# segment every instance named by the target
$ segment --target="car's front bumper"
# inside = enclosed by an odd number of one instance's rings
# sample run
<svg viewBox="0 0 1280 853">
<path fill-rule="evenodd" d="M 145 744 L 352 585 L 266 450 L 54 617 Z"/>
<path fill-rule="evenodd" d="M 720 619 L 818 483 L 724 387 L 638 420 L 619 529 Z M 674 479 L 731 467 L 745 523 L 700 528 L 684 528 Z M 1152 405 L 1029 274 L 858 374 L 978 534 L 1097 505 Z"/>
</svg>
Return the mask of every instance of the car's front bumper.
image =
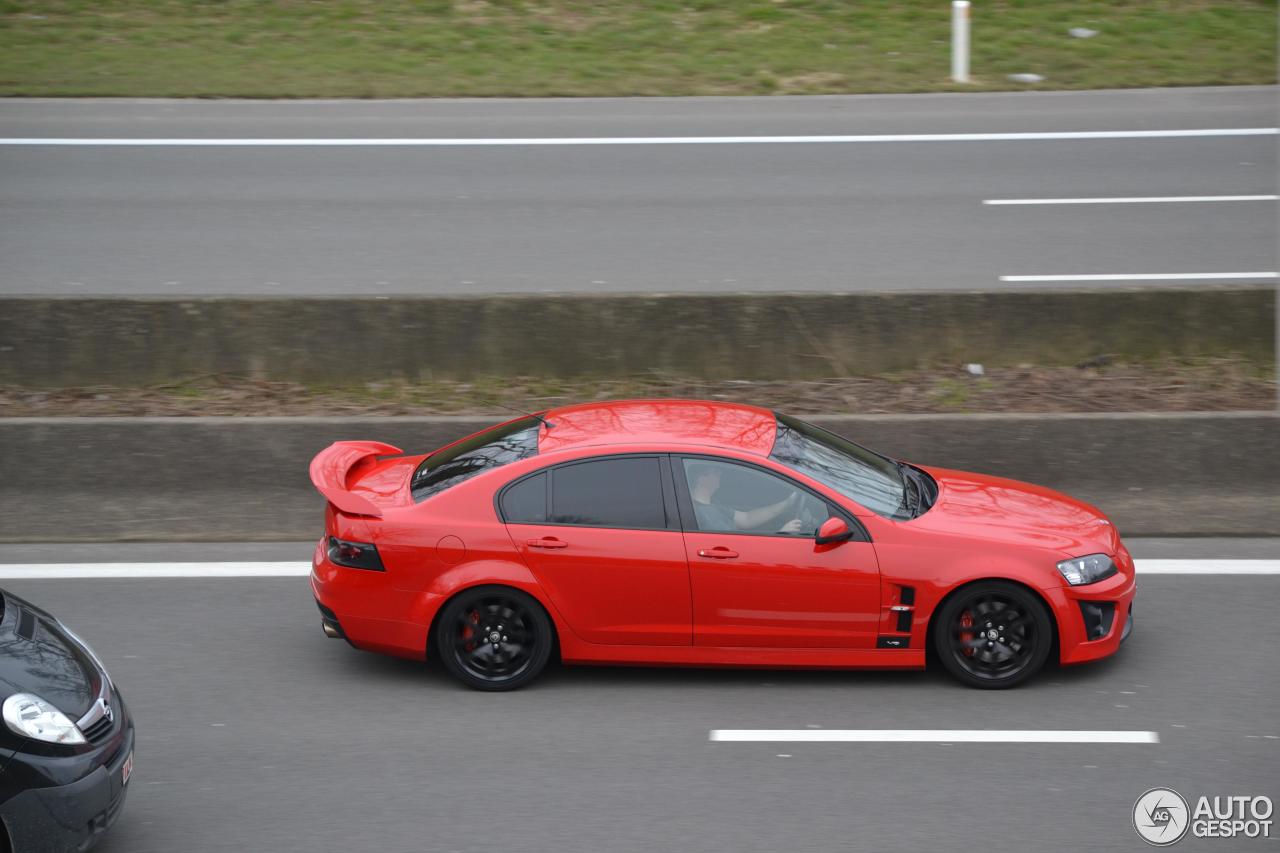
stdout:
<svg viewBox="0 0 1280 853">
<path fill-rule="evenodd" d="M 1118 565 L 1120 571 L 1112 577 L 1096 583 L 1076 587 L 1069 586 L 1047 591 L 1057 616 L 1060 653 L 1059 659 L 1062 664 L 1073 664 L 1104 658 L 1115 653 L 1132 632 L 1132 611 L 1136 588 L 1136 580 L 1132 561 L 1126 555 Z M 1105 631 L 1099 635 L 1096 631 L 1097 610 L 1104 611 Z"/>
<path fill-rule="evenodd" d="M 80 853 L 93 847 L 121 813 L 129 786 L 123 778 L 123 767 L 134 753 L 134 723 L 128 721 L 122 742 L 111 752 L 109 760 L 78 780 L 64 785 L 28 788 L 0 804 L 0 815 L 16 853 Z M 14 754 L 8 769 L 13 770 L 13 763 L 23 761 L 22 754 Z"/>
</svg>

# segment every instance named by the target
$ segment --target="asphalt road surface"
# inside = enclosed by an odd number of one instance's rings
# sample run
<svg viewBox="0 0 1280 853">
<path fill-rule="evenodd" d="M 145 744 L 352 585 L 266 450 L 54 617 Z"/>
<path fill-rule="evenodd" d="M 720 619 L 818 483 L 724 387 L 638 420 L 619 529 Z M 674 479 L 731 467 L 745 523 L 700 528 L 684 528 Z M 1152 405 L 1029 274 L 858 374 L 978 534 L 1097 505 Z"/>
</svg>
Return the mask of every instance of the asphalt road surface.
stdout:
<svg viewBox="0 0 1280 853">
<path fill-rule="evenodd" d="M 139 729 L 135 776 L 123 816 L 100 848 L 105 853 L 168 851 L 657 851 L 1146 850 L 1129 822 L 1134 801 L 1150 787 L 1169 786 L 1186 795 L 1264 794 L 1280 800 L 1280 678 L 1275 656 L 1280 629 L 1273 613 L 1280 576 L 1140 576 L 1135 632 L 1117 657 L 1101 663 L 1049 672 L 1013 692 L 962 689 L 940 673 L 861 673 L 562 668 L 522 692 L 492 695 L 461 689 L 433 667 L 364 654 L 323 636 L 304 578 L 6 580 L 3 586 L 50 609 L 94 645 L 132 705 Z M 1072 744 L 712 743 L 711 729 L 1069 729 L 1154 731 L 1155 744 Z M 306 559 L 310 546 L 302 545 L 12 546 L 4 562 Z M 1278 558 L 1280 540 L 1133 540 L 1137 558 Z M 1274 850 L 1275 842 L 1186 839 L 1178 850 Z"/>
<path fill-rule="evenodd" d="M 1257 284 L 1275 282 L 1277 209 L 1273 198 L 1187 202 L 1186 197 L 1276 195 L 1277 151 L 1275 135 L 1033 140 L 725 143 L 722 137 L 1188 130 L 1277 127 L 1275 86 L 1068 93 L 744 98 L 336 102 L 0 100 L 0 137 L 51 140 L 240 139 L 239 145 L 0 145 L 0 295 L 407 295 L 570 292 L 684 292 L 906 290 Z M 714 137 L 716 144 L 489 145 L 478 141 L 549 138 Z M 355 139 L 473 140 L 460 145 L 261 145 L 254 141 Z M 986 200 L 1113 198 L 1177 198 L 1168 202 L 990 205 Z M 1068 276 L 1062 280 L 1009 281 L 1008 276 Z"/>
</svg>

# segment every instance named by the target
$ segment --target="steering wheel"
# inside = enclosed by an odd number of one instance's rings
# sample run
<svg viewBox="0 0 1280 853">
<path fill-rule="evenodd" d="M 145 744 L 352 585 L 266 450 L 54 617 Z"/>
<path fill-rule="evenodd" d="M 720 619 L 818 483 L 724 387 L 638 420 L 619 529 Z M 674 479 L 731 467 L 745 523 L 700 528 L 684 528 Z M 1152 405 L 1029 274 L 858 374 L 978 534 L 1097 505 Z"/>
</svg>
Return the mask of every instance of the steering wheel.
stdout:
<svg viewBox="0 0 1280 853">
<path fill-rule="evenodd" d="M 779 531 L 793 520 L 799 520 L 801 529 L 789 535 L 805 536 L 816 530 L 820 524 L 826 518 L 817 518 L 812 510 L 814 502 L 810 497 L 798 491 L 799 500 L 797 506 L 791 511 L 784 514 L 780 519 Z"/>
<path fill-rule="evenodd" d="M 804 532 L 816 530 L 825 518 L 818 518 L 816 514 L 812 511 L 813 501 L 805 499 L 796 517 L 801 520 Z"/>
</svg>

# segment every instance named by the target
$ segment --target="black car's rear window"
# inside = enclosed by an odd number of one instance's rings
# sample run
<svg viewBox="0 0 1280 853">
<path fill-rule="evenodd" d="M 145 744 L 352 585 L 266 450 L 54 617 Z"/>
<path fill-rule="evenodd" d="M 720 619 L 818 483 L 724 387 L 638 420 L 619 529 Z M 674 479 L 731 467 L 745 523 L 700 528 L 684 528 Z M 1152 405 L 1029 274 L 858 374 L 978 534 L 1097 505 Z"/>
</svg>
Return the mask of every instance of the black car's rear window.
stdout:
<svg viewBox="0 0 1280 853">
<path fill-rule="evenodd" d="M 427 457 L 415 472 L 410 484 L 412 496 L 415 502 L 421 502 L 434 495 L 483 472 L 536 454 L 538 436 L 541 422 L 531 415 L 485 431 Z"/>
</svg>

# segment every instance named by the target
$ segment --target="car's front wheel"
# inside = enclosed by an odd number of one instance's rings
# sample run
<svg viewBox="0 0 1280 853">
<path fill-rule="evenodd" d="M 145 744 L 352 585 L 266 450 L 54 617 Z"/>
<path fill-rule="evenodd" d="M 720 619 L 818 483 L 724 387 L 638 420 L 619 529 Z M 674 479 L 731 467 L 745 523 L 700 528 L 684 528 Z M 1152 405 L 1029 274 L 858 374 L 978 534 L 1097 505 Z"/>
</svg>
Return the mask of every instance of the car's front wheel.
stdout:
<svg viewBox="0 0 1280 853">
<path fill-rule="evenodd" d="M 963 588 L 947 600 L 936 614 L 933 635 L 935 651 L 945 668 L 960 681 L 974 687 L 993 689 L 1013 687 L 1035 674 L 1045 663 L 1053 644 L 1053 625 L 1045 606 L 1034 593 L 1019 585 L 1002 581 L 983 581 Z"/>
<path fill-rule="evenodd" d="M 466 685 L 479 690 L 500 691 L 516 689 L 534 679 L 546 667 L 554 642 L 552 623 L 540 604 L 529 595 L 513 588 L 498 586 L 485 586 L 466 590 L 447 602 L 438 619 L 435 640 L 439 656 L 447 671 Z"/>
</svg>

